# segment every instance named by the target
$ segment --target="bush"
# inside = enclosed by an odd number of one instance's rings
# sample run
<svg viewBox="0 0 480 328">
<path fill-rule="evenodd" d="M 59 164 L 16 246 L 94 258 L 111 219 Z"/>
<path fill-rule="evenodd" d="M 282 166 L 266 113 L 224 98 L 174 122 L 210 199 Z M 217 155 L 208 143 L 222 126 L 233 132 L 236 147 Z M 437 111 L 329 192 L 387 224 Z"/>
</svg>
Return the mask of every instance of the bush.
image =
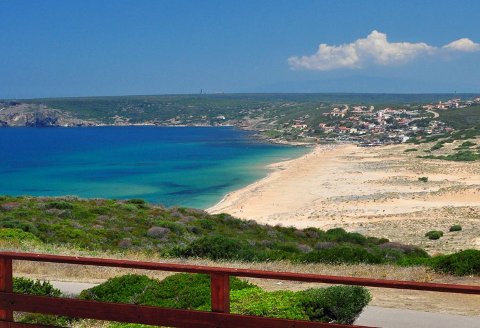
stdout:
<svg viewBox="0 0 480 328">
<path fill-rule="evenodd" d="M 0 221 L 0 227 L 12 229 L 18 229 L 27 232 L 31 232 L 35 233 L 36 231 L 35 227 L 30 223 L 22 222 L 16 219 L 16 218 L 7 217 Z"/>
<path fill-rule="evenodd" d="M 428 182 L 428 177 L 420 177 L 419 176 L 418 181 L 425 182 L 425 183 Z"/>
<path fill-rule="evenodd" d="M 300 302 L 299 294 L 291 291 L 282 291 L 268 292 L 264 291 L 259 288 L 255 288 L 232 292 L 231 296 L 231 312 L 237 314 L 260 316 L 291 319 L 302 320 L 309 320 Z"/>
<path fill-rule="evenodd" d="M 465 250 L 454 254 L 439 256 L 432 258 L 431 262 L 431 267 L 436 271 L 450 274 L 459 275 L 480 275 L 480 250 Z"/>
<path fill-rule="evenodd" d="M 354 245 L 340 245 L 330 248 L 318 249 L 304 255 L 300 258 L 305 262 L 310 263 L 329 263 L 333 264 L 348 263 L 369 263 L 373 264 L 378 263 L 382 263 L 383 261 L 382 257 L 378 254 L 375 254 L 362 247 Z"/>
<path fill-rule="evenodd" d="M 431 240 L 437 240 L 443 236 L 443 232 L 441 231 L 433 230 L 428 232 L 424 235 L 427 237 Z"/>
<path fill-rule="evenodd" d="M 341 242 L 347 242 L 355 244 L 364 245 L 367 243 L 367 238 L 364 236 L 358 233 L 351 233 L 347 232 L 342 228 L 333 228 L 335 229 L 331 229 L 326 232 L 326 237 L 328 241 Z"/>
<path fill-rule="evenodd" d="M 47 203 L 46 207 L 51 209 L 52 208 L 63 210 L 68 209 L 73 209 L 74 207 L 75 206 L 71 203 L 66 201 L 62 201 L 60 200 L 58 201 L 52 201 L 48 203 Z"/>
<path fill-rule="evenodd" d="M 17 293 L 41 296 L 56 297 L 62 296 L 62 292 L 58 289 L 53 287 L 49 282 L 36 280 L 36 281 L 30 279 L 19 277 L 13 277 L 13 292 Z M 22 314 L 19 319 L 19 321 L 24 323 L 44 325 L 59 326 L 66 326 L 72 319 L 66 317 L 40 314 Z"/>
<path fill-rule="evenodd" d="M 133 204 L 137 206 L 137 208 L 142 209 L 148 209 L 148 204 L 144 201 L 146 200 L 140 199 L 131 199 L 126 201 L 127 204 Z"/>
<path fill-rule="evenodd" d="M 463 230 L 461 229 L 463 228 L 459 225 L 454 225 L 452 226 L 451 226 L 449 230 L 451 232 L 455 232 Z"/>
<path fill-rule="evenodd" d="M 169 228 L 154 226 L 155 227 L 151 227 L 147 232 L 147 234 L 149 237 L 158 238 L 162 238 L 168 236 L 169 232 L 170 234 L 170 230 Z"/>
<path fill-rule="evenodd" d="M 298 292 L 286 291 L 267 292 L 254 285 L 231 276 L 230 280 L 231 292 L 231 313 L 291 319 L 309 320 L 342 323 L 352 323 L 364 307 L 370 300 L 370 293 L 364 287 L 337 286 L 321 289 L 313 289 Z M 110 302 L 134 303 L 145 305 L 184 309 L 192 309 L 210 311 L 210 276 L 202 274 L 187 274 L 183 273 L 173 275 L 161 281 L 138 275 L 129 275 L 110 279 L 106 282 L 89 290 L 81 292 L 80 298 Z M 140 325 L 113 324 L 112 327 L 144 327 Z"/>
<path fill-rule="evenodd" d="M 232 312 L 240 314 L 281 318 L 327 322 L 348 324 L 353 323 L 355 319 L 361 312 L 371 299 L 370 293 L 364 287 L 342 286 L 334 286 L 332 287 L 311 289 L 299 292 L 285 291 L 266 292 L 258 288 L 244 290 L 232 292 L 231 298 Z"/>
<path fill-rule="evenodd" d="M 13 290 L 15 293 L 19 293 L 32 295 L 43 296 L 56 297 L 60 297 L 62 294 L 60 290 L 52 286 L 49 282 L 45 281 L 42 282 L 38 280 L 36 281 L 30 279 L 19 277 L 13 277 Z"/>
<path fill-rule="evenodd" d="M 20 229 L 2 228 L 0 228 L 0 240 L 5 241 L 15 241 L 20 242 L 25 241 L 35 243 L 39 243 L 40 241 L 36 236 L 29 232 L 24 231 Z"/>
<path fill-rule="evenodd" d="M 82 291 L 79 298 L 107 302 L 127 303 L 173 308 L 190 309 L 196 309 L 201 308 L 206 310 L 210 310 L 210 276 L 202 274 L 189 274 L 183 273 L 170 276 L 161 281 L 156 280 L 143 275 L 136 275 L 132 274 L 113 278 L 102 284 L 87 290 Z M 234 277 L 230 277 L 230 286 L 231 290 L 240 290 L 255 287 L 249 283 Z"/>
<path fill-rule="evenodd" d="M 195 240 L 185 248 L 177 250 L 177 256 L 196 257 L 208 258 L 214 260 L 224 259 L 227 260 L 243 260 L 250 261 L 255 259 L 256 255 L 253 247 L 239 240 L 218 235 L 206 236 Z"/>
<path fill-rule="evenodd" d="M 358 286 L 333 286 L 328 288 L 316 289 L 311 289 L 301 292 L 301 304 L 309 320 L 316 321 L 331 322 L 339 324 L 352 324 L 365 307 L 371 300 L 371 296 L 369 292 L 366 288 Z"/>
</svg>

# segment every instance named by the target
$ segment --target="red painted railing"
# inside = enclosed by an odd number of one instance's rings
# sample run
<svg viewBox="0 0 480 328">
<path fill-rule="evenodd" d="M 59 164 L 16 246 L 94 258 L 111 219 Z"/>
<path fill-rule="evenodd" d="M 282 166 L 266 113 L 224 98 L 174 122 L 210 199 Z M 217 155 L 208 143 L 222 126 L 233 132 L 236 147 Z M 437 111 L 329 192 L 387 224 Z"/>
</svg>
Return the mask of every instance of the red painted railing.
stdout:
<svg viewBox="0 0 480 328">
<path fill-rule="evenodd" d="M 259 327 L 272 328 L 295 327 L 301 328 L 342 327 L 362 327 L 360 326 L 334 324 L 230 314 L 229 303 L 229 276 L 299 281 L 403 289 L 480 295 L 480 286 L 442 284 L 332 276 L 283 272 L 276 272 L 255 270 L 188 265 L 79 257 L 24 253 L 0 252 L 0 328 L 7 328 L 47 327 L 40 325 L 25 324 L 13 322 L 13 311 L 49 314 L 92 319 L 177 327 Z M 12 260 L 44 262 L 139 269 L 152 270 L 209 274 L 211 278 L 211 296 L 212 312 L 174 309 L 126 304 L 111 303 L 72 299 L 25 295 L 12 292 Z"/>
</svg>

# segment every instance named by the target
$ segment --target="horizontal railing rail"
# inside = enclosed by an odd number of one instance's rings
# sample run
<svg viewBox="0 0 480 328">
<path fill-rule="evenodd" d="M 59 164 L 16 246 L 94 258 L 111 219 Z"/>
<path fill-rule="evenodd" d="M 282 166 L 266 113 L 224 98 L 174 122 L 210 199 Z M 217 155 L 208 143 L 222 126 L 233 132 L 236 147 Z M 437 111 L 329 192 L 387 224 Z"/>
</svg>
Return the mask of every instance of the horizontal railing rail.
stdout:
<svg viewBox="0 0 480 328">
<path fill-rule="evenodd" d="M 113 321 L 182 327 L 313 327 L 362 327 L 358 326 L 271 318 L 230 314 L 229 294 L 230 290 L 229 281 L 229 276 L 335 284 L 441 292 L 480 295 L 480 286 L 445 284 L 336 276 L 230 268 L 124 260 L 27 253 L 0 252 L 0 328 L 7 327 L 17 328 L 28 327 L 46 327 L 39 325 L 30 325 L 13 322 L 13 311 L 29 312 Z M 208 274 L 211 278 L 211 296 L 212 312 L 189 310 L 170 309 L 157 307 L 101 302 L 73 299 L 36 296 L 13 293 L 12 272 L 12 260 L 110 267 L 164 271 Z"/>
</svg>

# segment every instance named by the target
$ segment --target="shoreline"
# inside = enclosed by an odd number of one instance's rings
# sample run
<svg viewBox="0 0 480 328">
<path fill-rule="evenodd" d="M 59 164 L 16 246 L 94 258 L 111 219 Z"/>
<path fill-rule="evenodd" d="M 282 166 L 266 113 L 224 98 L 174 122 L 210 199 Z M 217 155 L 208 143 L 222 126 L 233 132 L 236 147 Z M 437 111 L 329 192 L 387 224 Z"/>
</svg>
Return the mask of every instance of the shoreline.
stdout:
<svg viewBox="0 0 480 328">
<path fill-rule="evenodd" d="M 288 159 L 283 161 L 277 162 L 272 163 L 265 166 L 268 172 L 266 176 L 253 182 L 242 188 L 231 191 L 224 195 L 221 200 L 212 206 L 205 209 L 208 213 L 216 213 L 218 214 L 225 205 L 229 198 L 236 197 L 237 193 L 242 193 L 246 191 L 256 187 L 260 185 L 266 184 L 272 179 L 272 175 L 274 176 L 276 172 L 281 172 L 287 167 L 289 163 L 303 159 L 305 159 L 310 155 L 316 152 L 320 151 L 331 150 L 342 145 L 337 144 L 320 145 L 318 144 L 313 146 L 303 145 L 297 145 L 285 144 L 292 146 L 301 146 L 312 149 L 309 152 L 297 158 Z"/>
<path fill-rule="evenodd" d="M 468 248 L 480 249 L 480 238 L 477 227 L 480 222 L 480 162 L 457 162 L 423 159 L 405 151 L 409 145 L 394 145 L 371 148 L 358 147 L 352 144 L 318 145 L 311 151 L 301 157 L 268 165 L 270 171 L 267 176 L 245 187 L 226 194 L 220 202 L 206 209 L 210 214 L 227 213 L 238 218 L 257 221 L 262 224 L 293 226 L 297 228 L 315 227 L 325 230 L 338 227 L 376 237 L 384 237 L 393 241 L 421 246 L 431 253 L 456 251 Z M 446 236 L 437 241 L 432 241 L 425 237 L 425 233 L 431 230 L 443 230 Z M 461 233 L 449 233 L 449 227 L 459 223 L 463 229 Z M 426 183 L 418 179 L 424 176 L 429 177 Z"/>
</svg>

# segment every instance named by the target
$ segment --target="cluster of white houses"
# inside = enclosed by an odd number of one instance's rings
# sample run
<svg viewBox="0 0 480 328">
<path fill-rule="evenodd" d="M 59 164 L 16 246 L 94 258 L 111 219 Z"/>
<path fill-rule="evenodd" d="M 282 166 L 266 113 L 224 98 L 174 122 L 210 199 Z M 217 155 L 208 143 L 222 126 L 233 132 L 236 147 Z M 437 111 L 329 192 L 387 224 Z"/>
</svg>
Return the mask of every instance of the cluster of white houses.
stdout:
<svg viewBox="0 0 480 328">
<path fill-rule="evenodd" d="M 303 117 L 292 122 L 294 124 L 286 124 L 291 128 L 299 131 L 299 137 L 311 137 L 319 132 L 322 136 L 322 139 L 330 140 L 356 142 L 362 145 L 376 145 L 405 142 L 411 137 L 420 133 L 431 134 L 450 132 L 454 130 L 449 127 L 443 122 L 426 117 L 427 114 L 422 110 L 385 108 L 380 110 L 375 110 L 374 106 L 353 106 L 343 105 L 332 108 L 329 112 L 322 114 L 326 119 L 327 122 L 319 123 L 317 127 L 312 127 L 307 124 L 308 117 Z M 477 98 L 470 103 L 480 102 L 480 98 Z M 421 106 L 424 109 L 430 110 L 430 107 Z M 461 102 L 462 107 L 466 102 Z M 450 105 L 452 102 L 445 102 Z"/>
<path fill-rule="evenodd" d="M 480 104 L 480 97 L 478 97 L 473 99 L 467 100 L 462 100 L 459 98 L 451 99 L 443 102 L 441 101 L 435 104 L 428 104 L 421 107 L 428 110 L 435 110 L 456 109 L 467 108 L 467 107 L 476 105 Z"/>
</svg>

